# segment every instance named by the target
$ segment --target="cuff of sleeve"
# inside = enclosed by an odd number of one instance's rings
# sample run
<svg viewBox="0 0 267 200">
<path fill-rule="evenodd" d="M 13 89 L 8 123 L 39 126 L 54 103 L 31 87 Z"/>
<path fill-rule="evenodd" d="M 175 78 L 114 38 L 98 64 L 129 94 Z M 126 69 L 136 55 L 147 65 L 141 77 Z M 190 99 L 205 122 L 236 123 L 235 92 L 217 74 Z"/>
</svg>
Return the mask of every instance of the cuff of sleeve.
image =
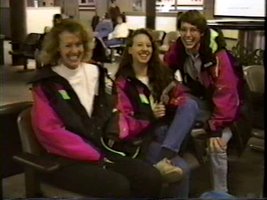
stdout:
<svg viewBox="0 0 267 200">
<path fill-rule="evenodd" d="M 105 156 L 102 154 L 101 154 L 98 161 L 96 161 L 100 164 L 102 164 L 104 161 Z"/>
<path fill-rule="evenodd" d="M 222 135 L 222 131 L 211 131 L 209 136 L 212 137 L 221 137 Z"/>
<path fill-rule="evenodd" d="M 222 131 L 220 130 L 216 130 L 216 129 L 211 122 L 212 121 L 208 121 L 205 125 L 206 125 L 205 128 L 205 130 L 209 133 L 209 137 L 221 137 L 222 135 Z"/>
</svg>

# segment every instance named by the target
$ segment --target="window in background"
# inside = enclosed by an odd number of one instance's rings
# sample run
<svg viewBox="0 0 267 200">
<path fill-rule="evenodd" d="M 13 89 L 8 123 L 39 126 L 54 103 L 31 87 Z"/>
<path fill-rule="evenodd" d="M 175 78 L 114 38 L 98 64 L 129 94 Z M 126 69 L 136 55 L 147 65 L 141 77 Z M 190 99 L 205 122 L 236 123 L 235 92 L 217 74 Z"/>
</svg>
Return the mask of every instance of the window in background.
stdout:
<svg viewBox="0 0 267 200">
<path fill-rule="evenodd" d="M 264 18 L 266 15 L 266 0 L 233 0 L 214 0 L 214 16 L 233 17 L 245 17 L 249 18 L 253 17 Z"/>
<path fill-rule="evenodd" d="M 203 10 L 204 0 L 157 0 L 156 3 L 156 11 L 159 12 L 174 12 L 176 13 L 178 11 L 185 11 L 194 9 L 202 11 Z"/>
<path fill-rule="evenodd" d="M 176 6 L 177 11 L 181 11 L 194 10 L 192 9 L 196 10 L 203 11 L 204 0 L 177 0 L 177 8 Z"/>
<path fill-rule="evenodd" d="M 156 12 L 176 12 L 176 0 L 157 0 L 156 3 Z"/>
<path fill-rule="evenodd" d="M 95 2 L 95 0 L 79 0 L 79 10 L 89 10 L 91 11 L 96 9 Z"/>
</svg>

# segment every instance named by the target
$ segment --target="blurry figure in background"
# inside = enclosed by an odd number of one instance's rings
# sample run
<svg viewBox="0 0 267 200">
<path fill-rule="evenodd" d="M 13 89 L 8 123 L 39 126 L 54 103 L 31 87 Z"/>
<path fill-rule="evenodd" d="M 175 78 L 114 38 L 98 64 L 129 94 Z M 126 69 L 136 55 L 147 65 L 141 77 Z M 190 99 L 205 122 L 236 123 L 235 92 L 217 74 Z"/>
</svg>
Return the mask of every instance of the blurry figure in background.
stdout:
<svg viewBox="0 0 267 200">
<path fill-rule="evenodd" d="M 123 39 L 127 38 L 129 34 L 129 29 L 127 25 L 125 20 L 122 19 L 125 19 L 122 15 L 121 13 L 117 18 L 117 25 L 116 25 L 114 30 L 108 36 L 108 40 L 105 42 L 107 46 L 118 44 L 122 44 L 124 43 Z"/>
<path fill-rule="evenodd" d="M 61 23 L 61 22 L 63 18 L 61 14 L 55 14 L 53 17 L 53 26 L 55 26 L 60 23 Z"/>
<path fill-rule="evenodd" d="M 46 26 L 45 25 L 44 32 L 45 33 L 46 33 L 50 32 L 51 28 L 52 27 Z"/>
<path fill-rule="evenodd" d="M 108 36 L 109 41 L 110 39 L 119 38 L 125 38 L 127 37 L 129 33 L 129 29 L 126 23 L 125 18 L 122 14 L 121 14 L 117 16 L 117 24 L 114 29 L 113 32 L 111 32 Z"/>
<path fill-rule="evenodd" d="M 91 24 L 92 30 L 95 31 L 95 29 L 98 24 L 100 20 L 100 18 L 97 13 L 96 11 L 95 14 L 92 19 Z"/>
<path fill-rule="evenodd" d="M 105 13 L 104 17 L 103 18 L 97 25 L 95 29 L 95 36 L 96 36 L 102 39 L 102 40 L 106 40 L 108 38 L 109 32 L 110 34 L 113 30 L 113 25 L 108 13 Z"/>
<path fill-rule="evenodd" d="M 116 4 L 116 0 L 111 0 L 111 2 L 110 0 L 111 4 L 109 8 L 108 12 L 113 24 L 113 29 L 117 24 L 117 18 L 121 13 L 120 9 Z"/>
<path fill-rule="evenodd" d="M 121 16 L 124 22 L 126 22 L 126 14 L 127 13 L 123 12 L 122 11 Z"/>
</svg>

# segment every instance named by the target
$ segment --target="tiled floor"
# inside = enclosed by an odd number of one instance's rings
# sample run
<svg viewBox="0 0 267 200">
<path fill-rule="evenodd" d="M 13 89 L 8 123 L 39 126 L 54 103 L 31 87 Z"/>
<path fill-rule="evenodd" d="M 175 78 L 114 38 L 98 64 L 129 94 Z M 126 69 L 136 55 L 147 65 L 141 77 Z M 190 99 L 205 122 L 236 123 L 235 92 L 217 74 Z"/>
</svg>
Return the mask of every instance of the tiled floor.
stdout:
<svg viewBox="0 0 267 200">
<path fill-rule="evenodd" d="M 251 197 L 251 199 L 258 197 L 262 197 L 264 170 L 264 154 L 262 153 L 251 151 L 248 147 L 241 157 L 231 156 L 229 163 L 229 192 L 238 197 Z M 35 71 L 23 72 L 19 72 L 22 68 L 22 66 L 11 66 L 11 59 L 7 52 L 10 48 L 7 41 L 5 43 L 5 65 L 0 67 L 0 82 L 1 86 L 0 95 L 0 104 L 2 105 L 13 102 L 31 100 L 31 95 L 29 91 L 29 86 L 26 84 L 30 79 L 34 72 Z M 210 180 L 208 163 L 192 172 L 191 193 L 192 197 L 197 197 L 203 192 L 210 190 Z M 10 177 L 3 180 L 3 188 L 4 198 L 21 198 L 25 197 L 23 175 L 17 175 L 19 176 Z M 117 64 L 107 64 L 105 65 L 113 75 L 116 70 Z M 54 193 L 52 188 L 48 190 L 55 196 L 59 196 L 58 193 Z M 34 61 L 29 63 L 30 68 L 34 68 Z"/>
</svg>

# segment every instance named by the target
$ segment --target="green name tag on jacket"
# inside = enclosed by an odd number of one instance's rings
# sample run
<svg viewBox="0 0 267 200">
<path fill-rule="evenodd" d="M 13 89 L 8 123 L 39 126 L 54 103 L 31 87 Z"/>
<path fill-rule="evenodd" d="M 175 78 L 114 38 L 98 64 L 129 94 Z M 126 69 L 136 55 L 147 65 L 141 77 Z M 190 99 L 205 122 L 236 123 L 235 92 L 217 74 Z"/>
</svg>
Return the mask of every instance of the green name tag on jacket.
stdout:
<svg viewBox="0 0 267 200">
<path fill-rule="evenodd" d="M 140 99 L 142 103 L 147 104 L 149 104 L 149 100 L 147 98 L 144 94 L 139 94 Z"/>
<path fill-rule="evenodd" d="M 69 100 L 70 98 L 70 97 L 66 91 L 64 90 L 59 90 L 59 92 L 64 100 Z"/>
</svg>

